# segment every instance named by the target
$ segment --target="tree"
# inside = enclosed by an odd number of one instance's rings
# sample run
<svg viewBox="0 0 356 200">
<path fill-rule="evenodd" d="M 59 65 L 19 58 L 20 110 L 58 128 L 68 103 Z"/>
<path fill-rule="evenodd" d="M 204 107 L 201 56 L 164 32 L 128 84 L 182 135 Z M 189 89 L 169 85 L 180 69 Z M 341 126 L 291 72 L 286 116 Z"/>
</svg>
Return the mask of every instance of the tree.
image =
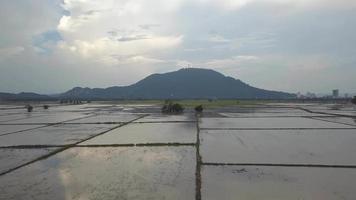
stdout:
<svg viewBox="0 0 356 200">
<path fill-rule="evenodd" d="M 169 104 L 165 104 L 162 108 L 161 111 L 164 113 L 182 113 L 184 111 L 184 107 L 181 105 L 177 103 L 173 104 L 174 103 L 167 103 Z"/>
<path fill-rule="evenodd" d="M 25 106 L 28 112 L 32 112 L 33 108 L 33 106 L 32 106 L 29 104 Z"/>
<path fill-rule="evenodd" d="M 201 113 L 203 110 L 203 106 L 201 105 L 199 105 L 195 107 L 195 111 Z"/>
<path fill-rule="evenodd" d="M 351 101 L 352 103 L 356 105 L 356 96 L 354 96 Z"/>
</svg>

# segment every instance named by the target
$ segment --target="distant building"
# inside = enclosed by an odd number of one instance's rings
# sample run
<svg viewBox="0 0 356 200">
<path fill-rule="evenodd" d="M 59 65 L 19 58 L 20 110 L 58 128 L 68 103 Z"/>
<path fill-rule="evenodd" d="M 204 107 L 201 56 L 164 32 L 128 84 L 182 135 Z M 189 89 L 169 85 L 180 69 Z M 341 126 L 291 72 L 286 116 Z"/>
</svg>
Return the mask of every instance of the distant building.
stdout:
<svg viewBox="0 0 356 200">
<path fill-rule="evenodd" d="M 316 94 L 315 93 L 307 92 L 306 95 L 307 98 L 316 98 Z"/>
<path fill-rule="evenodd" d="M 333 99 L 334 98 L 338 98 L 339 96 L 339 90 L 338 89 L 334 89 L 332 92 Z"/>
<path fill-rule="evenodd" d="M 317 95 L 316 94 L 311 92 L 307 92 L 306 94 L 303 94 L 299 92 L 295 95 L 297 95 L 297 98 L 302 99 L 310 99 L 317 98 Z"/>
<path fill-rule="evenodd" d="M 302 98 L 304 96 L 299 92 L 295 95 L 297 95 L 297 98 Z"/>
</svg>

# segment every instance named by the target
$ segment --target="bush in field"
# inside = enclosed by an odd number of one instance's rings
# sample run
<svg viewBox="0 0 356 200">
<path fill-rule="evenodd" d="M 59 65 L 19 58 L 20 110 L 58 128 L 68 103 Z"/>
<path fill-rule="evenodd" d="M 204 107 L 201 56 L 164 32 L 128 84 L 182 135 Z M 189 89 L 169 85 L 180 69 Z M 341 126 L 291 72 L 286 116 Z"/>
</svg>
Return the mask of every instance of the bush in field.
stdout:
<svg viewBox="0 0 356 200">
<path fill-rule="evenodd" d="M 49 105 L 43 105 L 44 110 L 45 109 L 48 109 L 49 107 Z"/>
<path fill-rule="evenodd" d="M 82 104 L 82 101 L 80 100 L 73 100 L 73 104 L 78 105 L 78 104 Z"/>
<path fill-rule="evenodd" d="M 201 113 L 203 110 L 203 106 L 201 105 L 199 105 L 194 108 L 196 112 L 197 112 Z"/>
<path fill-rule="evenodd" d="M 181 105 L 177 103 L 173 104 L 174 103 L 167 103 L 169 104 L 165 104 L 162 108 L 163 109 L 161 109 L 163 113 L 182 113 L 184 111 L 184 107 Z"/>
<path fill-rule="evenodd" d="M 352 103 L 356 105 L 356 96 L 354 96 L 351 101 Z"/>
<path fill-rule="evenodd" d="M 32 112 L 33 108 L 33 106 L 32 106 L 28 104 L 28 105 L 25 106 L 28 112 Z"/>
<path fill-rule="evenodd" d="M 60 104 L 67 104 L 68 102 L 68 100 L 62 99 L 61 101 L 60 99 Z"/>
<path fill-rule="evenodd" d="M 333 110 L 341 110 L 339 109 L 343 106 L 339 105 L 333 105 L 333 107 L 332 105 L 330 109 Z"/>
<path fill-rule="evenodd" d="M 179 113 L 184 111 L 184 110 L 183 106 L 177 103 L 172 105 L 172 110 L 175 112 Z"/>
</svg>

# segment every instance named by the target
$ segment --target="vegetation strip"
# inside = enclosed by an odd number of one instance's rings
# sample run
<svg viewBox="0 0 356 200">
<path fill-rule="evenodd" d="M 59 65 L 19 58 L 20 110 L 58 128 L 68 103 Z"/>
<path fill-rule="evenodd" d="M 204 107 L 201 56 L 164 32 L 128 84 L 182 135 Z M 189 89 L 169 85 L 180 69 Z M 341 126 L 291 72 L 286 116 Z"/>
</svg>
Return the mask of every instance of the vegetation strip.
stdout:
<svg viewBox="0 0 356 200">
<path fill-rule="evenodd" d="M 1 146 L 0 149 L 33 149 L 48 148 L 52 148 L 65 147 L 68 145 L 15 145 L 11 146 Z"/>
<path fill-rule="evenodd" d="M 194 199 L 199 200 L 201 200 L 201 168 L 202 158 L 200 154 L 200 134 L 199 119 L 197 114 L 196 116 L 196 125 L 197 129 L 196 146 L 196 198 Z"/>
<path fill-rule="evenodd" d="M 44 117 L 42 116 L 33 116 L 29 117 L 25 117 L 13 119 L 1 121 L 0 125 L 4 125 L 5 124 L 6 126 L 6 122 L 12 122 L 26 119 L 35 118 Z"/>
<path fill-rule="evenodd" d="M 325 119 L 322 119 L 310 117 L 311 119 L 323 121 L 328 122 L 339 124 L 352 126 L 356 126 L 356 124 L 349 124 L 350 123 L 338 122 Z M 355 120 L 355 123 L 356 123 L 356 119 L 356 118 L 352 118 Z"/>
<path fill-rule="evenodd" d="M 197 144 L 193 143 L 142 143 L 138 144 L 135 144 L 135 146 L 194 146 Z"/>
<path fill-rule="evenodd" d="M 133 147 L 136 145 L 134 144 L 103 144 L 97 145 L 93 144 L 95 145 L 77 145 L 72 147 L 87 147 L 91 148 L 104 147 Z"/>
<path fill-rule="evenodd" d="M 269 167 L 267 166 L 284 167 L 297 167 L 316 168 L 349 168 L 356 169 L 356 165 L 336 165 L 318 164 L 285 164 L 267 163 L 215 163 L 205 162 L 201 164 L 203 165 L 212 166 L 264 166 Z"/>
<path fill-rule="evenodd" d="M 260 115 L 262 116 L 233 116 L 229 117 L 231 116 L 225 116 L 221 118 L 239 118 L 237 119 L 245 118 L 249 118 L 247 119 L 254 118 L 301 118 L 318 117 L 336 117 L 331 115 L 326 116 L 310 115 L 311 116 L 305 115 L 298 115 L 300 116 L 296 115 L 294 116 L 288 115 L 272 116 L 264 115 Z"/>
<path fill-rule="evenodd" d="M 126 144 L 98 144 L 80 145 L 76 145 L 72 147 L 138 147 L 157 146 L 194 146 L 197 144 L 195 143 L 135 143 L 130 143 Z M 32 149 L 47 148 L 66 147 L 72 144 L 67 144 L 69 145 L 22 145 L 4 146 L 0 147 L 0 149 Z"/>
<path fill-rule="evenodd" d="M 142 118 L 148 115 L 143 115 L 130 121 L 119 125 L 105 131 L 97 134 L 85 139 L 75 143 L 63 146 L 63 147 L 53 151 L 48 154 L 41 156 L 35 159 L 25 163 L 16 167 L 12 168 L 0 173 L 0 176 L 2 176 L 9 173 L 26 166 L 36 162 L 42 160 L 49 158 L 51 156 L 61 152 L 65 150 L 75 146 L 81 143 L 106 133 L 115 129 L 126 125 L 134 121 Z"/>
<path fill-rule="evenodd" d="M 74 125 L 79 124 L 77 125 L 88 124 L 115 124 L 126 123 L 124 122 L 86 122 L 88 123 L 82 122 L 84 123 L 80 122 L 79 123 L 73 122 L 59 122 L 55 123 L 0 123 L 0 125 L 52 125 L 50 126 L 55 125 Z M 74 119 L 77 120 L 81 120 L 79 119 Z"/>
<path fill-rule="evenodd" d="M 133 124 L 138 124 L 153 123 L 151 124 L 158 123 L 196 123 L 196 121 L 143 121 L 141 122 L 133 122 Z"/>
<path fill-rule="evenodd" d="M 135 143 L 131 143 L 129 144 L 99 144 L 81 145 L 77 145 L 74 147 L 141 147 L 158 146 L 193 146 L 197 145 L 194 143 L 141 143 L 133 144 Z"/>
<path fill-rule="evenodd" d="M 200 130 L 351 130 L 356 129 L 356 127 L 354 128 L 200 128 Z"/>
<path fill-rule="evenodd" d="M 355 118 L 356 116 L 352 115 L 339 114 L 335 113 L 330 113 L 315 111 L 309 110 L 305 108 L 299 107 L 295 108 L 298 109 L 311 113 L 318 114 L 330 115 L 342 117 L 348 117 Z"/>
<path fill-rule="evenodd" d="M 65 125 L 77 125 L 94 124 L 121 124 L 126 122 L 124 121 L 120 121 L 116 122 L 77 122 L 79 123 L 73 122 L 67 122 L 49 123 L 0 123 L 0 125 L 51 125 L 49 126 L 62 124 Z M 151 122 L 131 122 L 134 124 L 144 124 L 149 123 L 153 124 L 158 123 L 195 123 L 195 121 L 153 121 Z M 79 119 L 74 119 L 77 120 L 81 120 Z"/>
</svg>

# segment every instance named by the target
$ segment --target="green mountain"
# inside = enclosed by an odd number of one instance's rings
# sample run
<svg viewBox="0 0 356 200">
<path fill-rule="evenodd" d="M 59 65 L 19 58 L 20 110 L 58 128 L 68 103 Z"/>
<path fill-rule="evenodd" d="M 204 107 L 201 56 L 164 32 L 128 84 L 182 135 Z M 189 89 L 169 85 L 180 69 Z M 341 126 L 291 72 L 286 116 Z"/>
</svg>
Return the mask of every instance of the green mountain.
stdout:
<svg viewBox="0 0 356 200">
<path fill-rule="evenodd" d="M 99 100 L 110 99 L 200 99 L 202 98 L 213 99 L 217 98 L 222 99 L 281 99 L 294 98 L 295 94 L 261 89 L 253 87 L 239 80 L 222 74 L 213 70 L 194 68 L 187 68 L 172 72 L 160 74 L 153 74 L 132 85 L 119 87 L 119 86 L 104 88 L 86 88 L 76 87 L 60 95 L 61 98 L 95 99 Z"/>
</svg>

